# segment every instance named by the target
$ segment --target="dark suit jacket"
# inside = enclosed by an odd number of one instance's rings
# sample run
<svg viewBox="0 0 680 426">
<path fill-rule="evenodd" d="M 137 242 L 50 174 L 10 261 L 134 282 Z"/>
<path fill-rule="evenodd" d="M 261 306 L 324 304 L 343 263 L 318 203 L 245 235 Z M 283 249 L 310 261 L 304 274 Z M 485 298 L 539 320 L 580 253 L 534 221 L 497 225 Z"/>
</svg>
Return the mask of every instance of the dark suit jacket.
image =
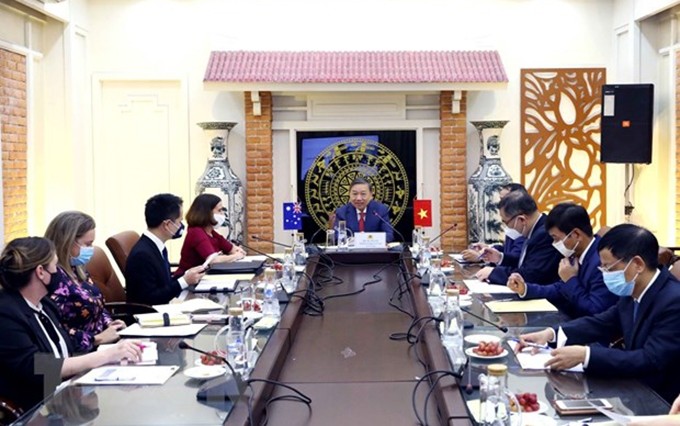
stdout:
<svg viewBox="0 0 680 426">
<path fill-rule="evenodd" d="M 636 378 L 647 384 L 670 403 L 680 394 L 680 371 L 677 367 L 677 361 L 680 357 L 680 339 L 678 335 L 680 328 L 680 283 L 663 267 L 658 278 L 646 292 L 638 309 L 637 318 L 633 323 L 634 298 L 630 297 L 621 297 L 617 304 L 600 314 L 594 316 L 579 318 L 562 325 L 570 345 L 581 345 L 623 336 L 626 349 L 617 349 L 596 345 L 590 346 L 590 358 L 587 373 L 611 376 Z"/>
<path fill-rule="evenodd" d="M 503 245 L 497 244 L 492 247 L 504 254 L 504 258 L 511 259 L 510 263 L 517 264 L 521 255 L 521 251 L 524 244 L 525 238 L 521 236 L 513 240 L 512 238 L 505 237 Z"/>
<path fill-rule="evenodd" d="M 125 273 L 127 301 L 130 302 L 150 305 L 159 304 L 165 304 L 181 293 L 181 287 L 177 279 L 171 277 L 166 262 L 155 243 L 143 234 L 131 251 L 127 260 Z"/>
<path fill-rule="evenodd" d="M 566 282 L 560 281 L 547 285 L 527 283 L 526 299 L 546 298 L 563 312 L 573 318 L 601 313 L 615 304 L 619 298 L 608 290 L 603 280 L 602 272 L 596 268 L 601 265 L 598 250 L 599 236 L 595 236 L 594 240 L 585 255 L 583 264 L 579 265 L 579 270 L 577 275 L 571 278 Z"/>
<path fill-rule="evenodd" d="M 367 206 L 364 227 L 364 232 L 385 232 L 386 236 L 386 242 L 391 242 L 394 238 L 394 233 L 393 228 L 390 224 L 389 213 L 387 206 L 375 200 L 371 200 Z M 348 203 L 335 210 L 335 225 L 337 228 L 337 222 L 342 220 L 346 221 L 347 227 L 354 232 L 359 232 L 359 224 L 356 209 L 352 204 Z M 374 211 L 381 217 L 376 217 Z"/>
<path fill-rule="evenodd" d="M 47 396 L 54 392 L 56 386 L 61 380 L 61 371 L 63 360 L 54 357 L 48 337 L 41 329 L 33 311 L 18 292 L 4 289 L 0 293 L 0 394 L 19 405 L 26 410 L 34 406 Z M 42 299 L 43 309 L 57 327 L 66 343 L 70 354 L 74 351 L 67 333 L 61 327 L 57 307 L 47 298 Z M 49 378 L 45 380 L 43 374 L 36 374 L 35 371 L 47 372 L 44 376 L 57 381 L 50 384 Z"/>
<path fill-rule="evenodd" d="M 559 281 L 558 268 L 562 256 L 552 245 L 552 239 L 545 228 L 546 216 L 542 213 L 535 226 L 531 235 L 524 243 L 526 253 L 521 267 L 517 267 L 519 260 L 504 256 L 501 265 L 495 267 L 489 277 L 490 282 L 498 284 L 506 284 L 510 274 L 514 272 L 520 273 L 526 282 L 542 284 L 547 284 Z"/>
</svg>

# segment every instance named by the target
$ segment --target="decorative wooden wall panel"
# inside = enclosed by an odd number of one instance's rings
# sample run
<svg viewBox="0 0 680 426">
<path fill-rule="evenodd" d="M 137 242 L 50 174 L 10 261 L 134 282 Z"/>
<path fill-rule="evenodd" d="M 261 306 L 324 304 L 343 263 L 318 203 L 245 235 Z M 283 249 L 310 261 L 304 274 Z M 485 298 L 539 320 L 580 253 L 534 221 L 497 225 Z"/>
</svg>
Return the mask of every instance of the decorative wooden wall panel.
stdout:
<svg viewBox="0 0 680 426">
<path fill-rule="evenodd" d="M 601 86 L 606 82 L 606 70 L 602 68 L 586 68 L 582 69 L 521 69 L 521 181 L 536 200 L 540 210 L 547 212 L 558 203 L 568 201 L 582 204 L 590 213 L 595 232 L 606 223 L 606 166 L 599 161 L 600 145 Z"/>
</svg>

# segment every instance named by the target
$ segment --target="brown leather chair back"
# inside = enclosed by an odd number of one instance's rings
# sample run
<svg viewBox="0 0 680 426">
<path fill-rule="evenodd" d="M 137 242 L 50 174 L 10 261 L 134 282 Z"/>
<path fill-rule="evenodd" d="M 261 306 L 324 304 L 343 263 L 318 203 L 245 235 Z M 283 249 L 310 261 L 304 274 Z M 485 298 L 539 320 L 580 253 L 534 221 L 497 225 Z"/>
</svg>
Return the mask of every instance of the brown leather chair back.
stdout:
<svg viewBox="0 0 680 426">
<path fill-rule="evenodd" d="M 87 270 L 95 284 L 103 294 L 105 302 L 126 302 L 126 293 L 116 273 L 105 252 L 99 247 L 95 246 L 93 256 L 86 266 Z"/>
<path fill-rule="evenodd" d="M 126 262 L 130 252 L 141 236 L 134 231 L 124 231 L 109 237 L 106 241 L 106 245 L 111 252 L 115 261 L 122 273 L 125 273 Z"/>
</svg>

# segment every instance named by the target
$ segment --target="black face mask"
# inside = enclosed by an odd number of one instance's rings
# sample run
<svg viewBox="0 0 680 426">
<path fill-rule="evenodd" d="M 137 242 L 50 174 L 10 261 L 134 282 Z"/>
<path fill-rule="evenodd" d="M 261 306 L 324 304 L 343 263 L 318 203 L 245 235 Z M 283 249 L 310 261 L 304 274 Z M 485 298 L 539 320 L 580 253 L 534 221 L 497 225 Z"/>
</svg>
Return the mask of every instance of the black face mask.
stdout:
<svg viewBox="0 0 680 426">
<path fill-rule="evenodd" d="M 181 237 L 184 229 L 184 225 L 181 221 L 180 224 L 178 228 L 174 234 L 173 233 L 172 239 L 177 239 Z M 174 222 L 173 223 L 174 225 Z"/>
<path fill-rule="evenodd" d="M 50 274 L 50 281 L 46 286 L 47 291 L 49 296 L 50 295 L 52 294 L 56 291 L 60 284 L 60 278 L 56 271 L 53 273 L 46 270 L 44 271 Z"/>
</svg>

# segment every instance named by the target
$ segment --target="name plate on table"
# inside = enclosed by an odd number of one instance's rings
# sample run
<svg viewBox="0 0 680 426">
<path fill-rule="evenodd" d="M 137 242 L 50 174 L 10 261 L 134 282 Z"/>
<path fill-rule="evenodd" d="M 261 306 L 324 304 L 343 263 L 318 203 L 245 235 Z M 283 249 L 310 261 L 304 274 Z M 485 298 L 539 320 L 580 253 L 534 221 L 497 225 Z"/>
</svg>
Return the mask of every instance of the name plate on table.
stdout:
<svg viewBox="0 0 680 426">
<path fill-rule="evenodd" d="M 386 234 L 383 232 L 358 232 L 354 234 L 354 249 L 386 249 Z"/>
</svg>

